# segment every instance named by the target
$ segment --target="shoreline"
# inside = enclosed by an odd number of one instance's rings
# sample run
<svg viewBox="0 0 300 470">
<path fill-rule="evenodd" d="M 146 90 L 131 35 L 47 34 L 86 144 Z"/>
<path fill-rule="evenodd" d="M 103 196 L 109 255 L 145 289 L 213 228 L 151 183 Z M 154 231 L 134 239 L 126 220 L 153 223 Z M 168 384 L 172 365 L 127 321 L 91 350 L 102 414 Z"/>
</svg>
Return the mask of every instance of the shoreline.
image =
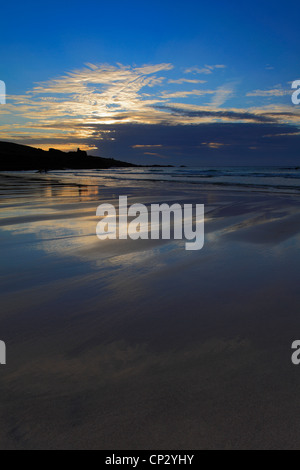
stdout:
<svg viewBox="0 0 300 470">
<path fill-rule="evenodd" d="M 257 175 L 257 168 L 249 169 L 243 174 L 236 173 L 237 167 L 228 176 L 222 167 L 218 170 L 221 176 L 209 173 L 217 170 L 197 169 L 165 168 L 137 168 L 131 169 L 117 168 L 109 170 L 75 170 L 55 171 L 43 174 L 34 172 L 0 172 L 0 179 L 19 178 L 40 182 L 55 181 L 59 184 L 67 184 L 79 187 L 92 187 L 96 188 L 100 186 L 111 187 L 134 187 L 145 191 L 145 184 L 149 188 L 160 184 L 169 187 L 170 192 L 177 188 L 181 191 L 208 191 L 247 192 L 267 194 L 300 195 L 300 173 L 293 174 L 294 169 L 288 170 L 293 173 L 278 174 L 279 167 L 268 168 L 270 175 L 262 173 Z"/>
</svg>

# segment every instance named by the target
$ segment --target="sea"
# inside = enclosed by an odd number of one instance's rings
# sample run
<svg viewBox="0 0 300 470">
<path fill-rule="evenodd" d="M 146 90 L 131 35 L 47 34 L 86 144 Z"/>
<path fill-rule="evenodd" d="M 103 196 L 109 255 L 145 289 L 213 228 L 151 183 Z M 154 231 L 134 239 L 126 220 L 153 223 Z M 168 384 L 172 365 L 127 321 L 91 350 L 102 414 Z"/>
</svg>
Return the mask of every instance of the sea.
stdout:
<svg viewBox="0 0 300 470">
<path fill-rule="evenodd" d="M 255 191 L 300 194 L 300 167 L 203 167 L 199 168 L 183 167 L 174 167 L 170 168 L 156 167 L 141 167 L 139 168 L 118 168 L 106 170 L 77 170 L 51 171 L 47 175 L 54 175 L 77 180 L 83 179 L 91 184 L 97 184 L 106 181 L 117 185 L 118 182 L 134 184 L 144 182 L 163 182 L 188 185 L 197 185 L 203 189 L 217 189 L 243 191 Z"/>
</svg>

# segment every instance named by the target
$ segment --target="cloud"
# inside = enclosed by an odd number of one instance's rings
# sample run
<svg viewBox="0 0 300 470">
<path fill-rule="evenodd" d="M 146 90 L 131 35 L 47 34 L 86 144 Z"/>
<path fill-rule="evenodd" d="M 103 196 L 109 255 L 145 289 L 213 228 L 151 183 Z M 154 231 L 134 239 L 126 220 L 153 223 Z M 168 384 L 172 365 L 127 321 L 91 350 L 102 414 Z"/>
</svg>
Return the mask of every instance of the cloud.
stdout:
<svg viewBox="0 0 300 470">
<path fill-rule="evenodd" d="M 204 80 L 190 79 L 181 78 L 176 80 L 172 79 L 168 80 L 168 83 L 171 84 L 182 84 L 186 83 L 191 84 L 204 84 L 208 82 Z"/>
<path fill-rule="evenodd" d="M 167 92 L 162 92 L 161 96 L 165 99 L 181 98 L 185 98 L 189 96 L 203 96 L 207 94 L 212 94 L 215 92 L 211 90 L 193 90 L 191 91 L 180 91 L 171 93 Z"/>
<path fill-rule="evenodd" d="M 212 70 L 211 70 L 207 68 L 201 68 L 201 69 L 198 67 L 192 67 L 185 70 L 184 73 L 189 74 L 189 73 L 196 74 L 212 74 Z"/>
<path fill-rule="evenodd" d="M 119 64 L 115 66 L 104 64 L 97 65 L 89 64 L 84 68 L 70 72 L 59 78 L 39 83 L 32 91 L 37 94 L 44 93 L 52 93 L 56 94 L 67 93 L 65 94 L 86 91 L 88 85 L 105 85 L 109 87 L 114 84 L 129 85 L 135 83 L 135 88 L 151 84 L 157 80 L 156 76 L 149 78 L 148 77 L 158 72 L 173 70 L 173 65 L 168 63 L 155 65 L 146 65 L 142 67 L 132 67 Z"/>
<path fill-rule="evenodd" d="M 202 145 L 207 147 L 211 149 L 221 149 L 222 147 L 230 145 L 231 144 L 227 144 L 218 142 L 205 142 L 203 143 L 202 144 Z"/>
<path fill-rule="evenodd" d="M 158 106 L 159 109 L 163 109 L 168 110 L 175 114 L 187 117 L 194 118 L 202 118 L 207 120 L 212 119 L 216 119 L 226 121 L 243 121 L 259 123 L 263 123 L 278 122 L 275 116 L 270 116 L 266 113 L 262 114 L 257 114 L 253 112 L 249 112 L 242 110 L 216 110 L 212 108 L 199 107 L 195 109 L 190 107 L 189 106 L 185 107 L 179 104 L 174 105 L 170 105 Z"/>
<path fill-rule="evenodd" d="M 264 90 L 255 90 L 247 93 L 246 96 L 249 97 L 279 97 L 289 95 L 291 94 L 291 90 L 284 89 L 280 88 L 272 88 L 274 89 Z"/>
<path fill-rule="evenodd" d="M 75 143 L 77 138 L 83 139 L 93 135 L 94 131 L 93 124 L 96 122 L 110 124 L 116 121 L 136 120 L 147 121 L 146 115 L 149 114 L 149 108 L 162 100 L 151 93 L 141 93 L 147 86 L 149 90 L 164 81 L 165 77 L 156 75 L 161 72 L 168 72 L 174 68 L 171 64 L 165 64 L 147 65 L 140 67 L 130 67 L 119 64 L 115 66 L 106 64 L 102 65 L 88 64 L 82 69 L 76 70 L 54 79 L 36 84 L 33 89 L 20 96 L 10 96 L 8 105 L 0 108 L 0 114 L 10 115 L 14 122 L 10 126 L 10 131 L 4 138 L 9 139 L 23 139 L 34 134 L 37 138 L 53 140 L 70 138 Z M 85 123 L 90 123 L 92 128 L 84 127 Z M 153 111 L 150 121 L 154 119 L 155 111 Z M 93 137 L 102 139 L 99 134 Z"/>
<path fill-rule="evenodd" d="M 226 65 L 222 65 L 222 64 L 220 65 L 216 65 L 212 66 L 206 65 L 206 67 L 213 69 L 223 69 L 228 67 Z"/>
<path fill-rule="evenodd" d="M 228 100 L 233 97 L 236 83 L 229 83 L 227 84 L 222 86 L 218 88 L 211 102 L 211 105 L 216 108 L 221 106 Z"/>
<path fill-rule="evenodd" d="M 132 148 L 136 149 L 143 148 L 141 149 L 145 148 L 143 149 L 148 148 L 160 148 L 163 146 L 161 145 L 153 144 L 155 145 L 133 145 Z"/>
<path fill-rule="evenodd" d="M 183 72 L 187 74 L 189 73 L 198 74 L 212 74 L 214 70 L 218 69 L 222 69 L 226 68 L 226 65 L 206 65 L 202 68 L 200 68 L 196 66 L 194 67 L 188 68 Z"/>
</svg>

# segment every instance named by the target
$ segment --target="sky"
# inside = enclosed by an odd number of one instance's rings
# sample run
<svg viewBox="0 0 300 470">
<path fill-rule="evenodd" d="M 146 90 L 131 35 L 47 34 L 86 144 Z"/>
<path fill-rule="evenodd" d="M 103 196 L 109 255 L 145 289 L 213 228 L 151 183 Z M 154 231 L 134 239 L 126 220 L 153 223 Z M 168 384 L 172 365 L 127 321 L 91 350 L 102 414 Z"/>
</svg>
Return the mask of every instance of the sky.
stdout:
<svg viewBox="0 0 300 470">
<path fill-rule="evenodd" d="M 116 0 L 112 2 L 55 0 L 50 2 L 12 1 L 1 5 L 1 50 L 0 79 L 6 83 L 6 104 L 0 104 L 0 139 L 43 148 L 55 147 L 63 150 L 86 149 L 91 154 L 143 164 L 232 165 L 300 165 L 300 106 L 293 105 L 291 83 L 300 79 L 300 39 L 296 1 L 285 3 L 264 0 L 248 2 L 234 0 L 198 1 L 153 0 L 149 2 Z"/>
</svg>

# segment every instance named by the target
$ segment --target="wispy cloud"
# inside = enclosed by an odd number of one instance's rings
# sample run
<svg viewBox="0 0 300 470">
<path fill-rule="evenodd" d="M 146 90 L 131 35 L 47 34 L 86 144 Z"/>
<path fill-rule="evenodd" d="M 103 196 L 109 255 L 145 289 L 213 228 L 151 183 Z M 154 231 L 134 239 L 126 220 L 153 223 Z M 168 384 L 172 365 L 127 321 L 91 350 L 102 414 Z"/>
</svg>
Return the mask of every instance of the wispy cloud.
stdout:
<svg viewBox="0 0 300 470">
<path fill-rule="evenodd" d="M 222 69 L 226 68 L 226 65 L 205 65 L 205 66 L 201 68 L 196 66 L 189 68 L 188 68 L 183 72 L 187 74 L 189 73 L 196 74 L 212 74 L 214 70 L 218 69 Z"/>
<path fill-rule="evenodd" d="M 226 146 L 228 146 L 231 144 L 227 144 L 219 142 L 203 142 L 202 145 L 211 149 L 215 149 L 218 150 Z"/>
<path fill-rule="evenodd" d="M 161 96 L 165 99 L 184 98 L 188 97 L 189 96 L 203 96 L 208 94 L 212 94 L 216 93 L 212 90 L 193 90 L 191 91 L 180 91 L 171 93 L 167 92 L 162 92 Z"/>
<path fill-rule="evenodd" d="M 274 87 L 274 88 L 266 90 L 255 90 L 247 93 L 246 96 L 249 97 L 280 97 L 285 96 L 291 94 L 291 90 L 284 89 L 282 88 Z"/>
<path fill-rule="evenodd" d="M 189 84 L 204 84 L 208 82 L 206 80 L 188 79 L 182 78 L 180 79 L 176 79 L 178 80 L 172 79 L 168 80 L 168 83 L 171 84 L 182 84 L 186 83 Z"/>
<path fill-rule="evenodd" d="M 272 116 L 264 110 L 263 111 L 255 110 L 246 111 L 241 109 L 228 109 L 216 110 L 215 108 L 211 107 L 185 105 L 181 103 L 176 103 L 157 107 L 160 109 L 169 110 L 173 115 L 182 116 L 182 123 L 188 123 L 187 118 L 190 118 L 190 123 L 205 122 L 209 123 L 217 121 L 226 122 L 237 122 L 260 123 L 277 123 L 281 115 L 276 116 Z M 183 120 L 185 116 L 186 120 Z"/>
<path fill-rule="evenodd" d="M 152 148 L 150 149 L 155 148 L 159 148 L 163 146 L 160 144 L 148 145 L 148 144 L 146 145 L 134 145 L 131 147 L 135 149 L 139 149 L 142 148 L 140 149 Z"/>
<path fill-rule="evenodd" d="M 221 106 L 233 96 L 236 85 L 236 83 L 229 83 L 219 87 L 216 92 L 215 95 L 212 100 L 211 103 L 212 106 L 217 108 Z"/>
</svg>

